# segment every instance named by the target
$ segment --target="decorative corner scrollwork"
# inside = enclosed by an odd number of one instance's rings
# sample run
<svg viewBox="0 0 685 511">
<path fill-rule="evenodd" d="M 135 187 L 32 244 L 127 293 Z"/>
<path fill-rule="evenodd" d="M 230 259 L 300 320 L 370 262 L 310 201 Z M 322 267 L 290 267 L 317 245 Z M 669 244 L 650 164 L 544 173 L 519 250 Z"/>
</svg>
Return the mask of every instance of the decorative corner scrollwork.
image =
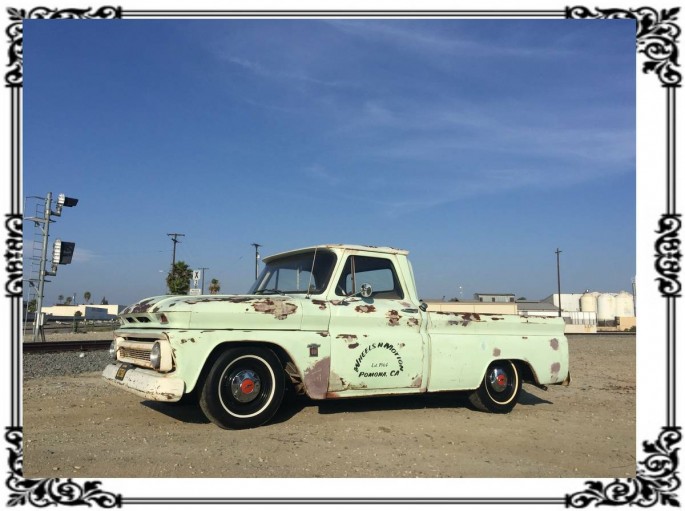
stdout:
<svg viewBox="0 0 685 511">
<path fill-rule="evenodd" d="M 10 445 L 9 452 L 10 475 L 7 481 L 7 485 L 10 491 L 7 507 L 13 507 L 24 505 L 31 505 L 37 507 L 45 507 L 51 505 L 85 505 L 89 507 L 95 505 L 105 508 L 121 507 L 122 503 L 121 495 L 106 492 L 100 489 L 101 481 L 85 481 L 82 486 L 70 479 L 23 479 L 23 430 L 19 427 L 7 428 L 6 439 Z"/>
<path fill-rule="evenodd" d="M 589 481 L 585 483 L 588 487 L 585 491 L 579 492 L 566 496 L 566 507 L 584 508 L 592 504 L 596 506 L 603 505 L 615 506 L 622 505 L 636 505 L 642 507 L 658 505 L 679 506 L 679 502 L 675 493 L 681 484 L 677 474 L 678 462 L 678 449 L 674 447 L 681 440 L 682 436 L 679 427 L 665 427 L 656 442 L 643 442 L 644 452 L 648 455 L 645 461 L 639 462 L 644 468 L 638 467 L 636 478 L 623 481 L 616 479 L 612 482 L 607 484 L 600 481 Z"/>
<path fill-rule="evenodd" d="M 673 297 L 680 296 L 681 285 L 678 279 L 678 274 L 680 271 L 680 261 L 681 257 L 680 246 L 680 241 L 678 237 L 678 233 L 681 227 L 680 214 L 670 214 L 668 215 L 663 215 L 659 222 L 659 230 L 656 232 L 660 234 L 655 243 L 656 257 L 655 268 L 661 277 L 656 279 L 659 283 L 659 291 L 666 297 Z"/>
<path fill-rule="evenodd" d="M 8 276 L 8 280 L 6 284 L 6 292 L 8 297 L 22 297 L 22 283 L 23 267 L 22 252 L 23 248 L 22 229 L 22 217 L 19 215 L 8 215 L 6 222 L 7 234 L 5 258 L 6 260 L 6 271 Z"/>
<path fill-rule="evenodd" d="M 44 7 L 37 7 L 30 10 L 7 7 L 10 23 L 5 31 L 10 40 L 9 57 L 9 71 L 5 74 L 7 87 L 23 87 L 23 20 L 28 19 L 116 19 L 122 17 L 122 7 L 105 6 L 96 9 L 88 8 L 82 8 L 52 9 Z"/>
<path fill-rule="evenodd" d="M 682 78 L 681 74 L 677 69 L 679 65 L 678 60 L 679 54 L 677 40 L 680 35 L 681 30 L 675 22 L 680 9 L 676 8 L 658 10 L 648 7 L 643 7 L 635 9 L 598 9 L 594 11 L 582 6 L 566 8 L 566 17 L 572 19 L 634 19 L 637 23 L 637 44 L 638 52 L 646 55 L 647 60 L 643 65 L 643 73 L 655 72 L 664 86 L 679 86 Z"/>
</svg>

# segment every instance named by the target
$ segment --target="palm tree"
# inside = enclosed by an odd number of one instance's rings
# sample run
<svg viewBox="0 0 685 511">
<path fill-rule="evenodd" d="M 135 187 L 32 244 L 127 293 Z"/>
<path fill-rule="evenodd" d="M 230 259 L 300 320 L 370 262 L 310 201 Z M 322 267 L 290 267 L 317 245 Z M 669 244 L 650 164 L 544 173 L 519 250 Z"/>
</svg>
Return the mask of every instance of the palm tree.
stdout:
<svg viewBox="0 0 685 511">
<path fill-rule="evenodd" d="M 61 293 L 58 297 L 58 305 L 60 305 L 64 303 L 64 295 L 61 295 Z"/>
<path fill-rule="evenodd" d="M 91 297 L 91 293 L 88 291 L 86 291 L 83 296 L 84 298 L 84 302 L 87 304 L 89 301 Z"/>
<path fill-rule="evenodd" d="M 218 294 L 221 288 L 219 280 L 214 278 L 211 281 L 208 288 L 211 295 L 212 294 Z"/>
<path fill-rule="evenodd" d="M 190 287 L 190 281 L 192 277 L 192 271 L 184 261 L 177 261 L 172 268 L 168 275 L 166 280 L 168 289 L 170 294 L 179 295 L 183 295 L 188 294 Z"/>
</svg>

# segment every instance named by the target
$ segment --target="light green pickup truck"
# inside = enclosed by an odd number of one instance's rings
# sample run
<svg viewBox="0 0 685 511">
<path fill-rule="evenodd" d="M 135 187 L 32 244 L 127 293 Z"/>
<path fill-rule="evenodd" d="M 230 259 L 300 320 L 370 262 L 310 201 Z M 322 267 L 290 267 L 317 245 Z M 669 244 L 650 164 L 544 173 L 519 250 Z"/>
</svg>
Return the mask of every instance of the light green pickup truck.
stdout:
<svg viewBox="0 0 685 511">
<path fill-rule="evenodd" d="M 525 318 L 514 314 L 433 311 L 418 298 L 412 269 L 406 251 L 392 248 L 348 245 L 322 245 L 266 257 L 264 269 L 247 295 L 162 296 L 145 299 L 123 310 L 110 351 L 113 361 L 103 371 L 103 377 L 114 385 L 150 400 L 177 402 L 186 394 L 196 394 L 204 414 L 222 428 L 249 428 L 265 424 L 279 408 L 287 385 L 314 400 L 468 390 L 474 406 L 490 412 L 507 413 L 515 406 L 523 381 L 539 386 L 570 383 L 568 346 L 562 319 Z"/>
</svg>

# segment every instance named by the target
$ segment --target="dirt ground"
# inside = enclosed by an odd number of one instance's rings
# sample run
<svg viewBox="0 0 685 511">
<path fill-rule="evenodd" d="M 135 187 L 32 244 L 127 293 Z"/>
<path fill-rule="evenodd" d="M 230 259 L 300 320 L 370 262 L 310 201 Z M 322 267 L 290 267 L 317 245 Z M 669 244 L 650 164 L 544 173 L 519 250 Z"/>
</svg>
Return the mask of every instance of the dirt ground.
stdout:
<svg viewBox="0 0 685 511">
<path fill-rule="evenodd" d="M 197 406 L 145 401 L 102 382 L 99 373 L 31 379 L 24 383 L 24 474 L 25 478 L 192 477 L 541 477 L 619 478 L 635 476 L 635 337 L 630 335 L 570 336 L 572 382 L 570 387 L 553 386 L 547 392 L 525 384 L 518 406 L 507 416 L 476 412 L 463 394 L 456 394 L 316 402 L 299 398 L 286 404 L 273 421 L 257 429 L 238 431 L 222 430 L 207 421 Z"/>
</svg>

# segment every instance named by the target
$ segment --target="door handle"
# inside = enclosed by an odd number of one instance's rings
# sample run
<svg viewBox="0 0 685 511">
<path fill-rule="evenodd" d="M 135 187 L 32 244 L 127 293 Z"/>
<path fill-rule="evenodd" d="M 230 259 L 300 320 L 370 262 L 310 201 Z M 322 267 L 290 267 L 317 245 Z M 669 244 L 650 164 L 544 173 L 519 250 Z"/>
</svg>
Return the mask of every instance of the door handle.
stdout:
<svg viewBox="0 0 685 511">
<path fill-rule="evenodd" d="M 418 309 L 408 308 L 406 309 L 401 309 L 401 313 L 402 312 L 409 314 L 416 314 L 418 313 Z"/>
</svg>

